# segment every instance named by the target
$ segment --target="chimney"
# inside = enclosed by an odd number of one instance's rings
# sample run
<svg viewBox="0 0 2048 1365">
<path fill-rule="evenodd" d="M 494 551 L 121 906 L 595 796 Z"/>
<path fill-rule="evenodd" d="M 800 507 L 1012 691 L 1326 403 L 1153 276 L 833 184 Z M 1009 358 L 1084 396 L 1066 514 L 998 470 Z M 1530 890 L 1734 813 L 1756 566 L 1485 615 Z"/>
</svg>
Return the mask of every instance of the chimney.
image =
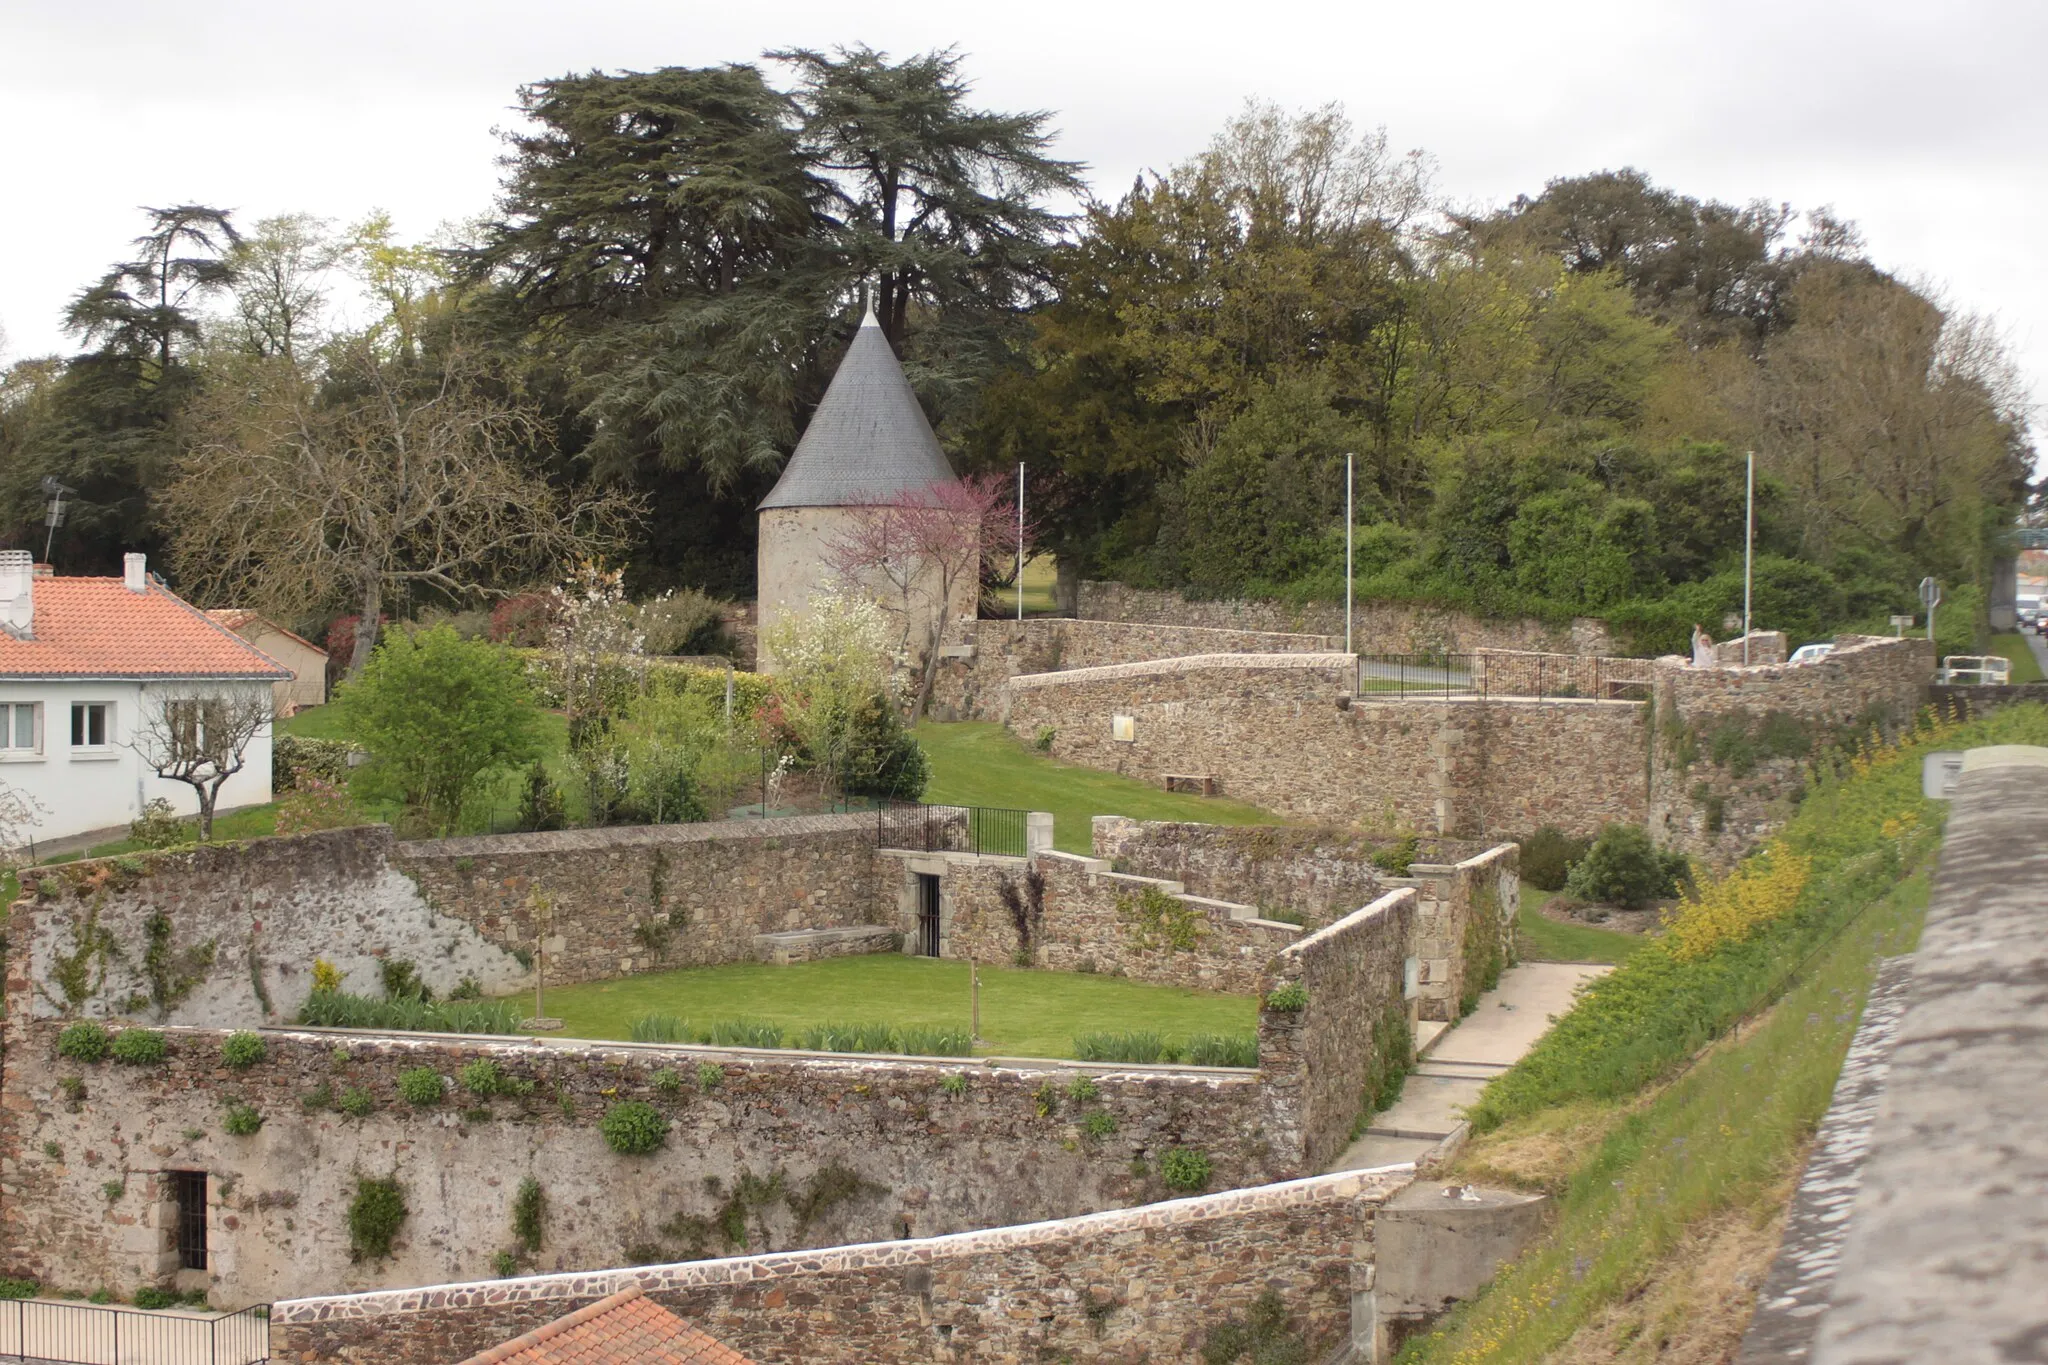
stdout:
<svg viewBox="0 0 2048 1365">
<path fill-rule="evenodd" d="M 34 621 L 33 604 L 34 561 L 31 553 L 26 551 L 0 551 L 0 627 L 17 638 L 32 638 Z"/>
<path fill-rule="evenodd" d="M 146 556 L 138 552 L 130 552 L 124 555 L 124 586 L 132 593 L 145 593 L 148 586 Z"/>
</svg>

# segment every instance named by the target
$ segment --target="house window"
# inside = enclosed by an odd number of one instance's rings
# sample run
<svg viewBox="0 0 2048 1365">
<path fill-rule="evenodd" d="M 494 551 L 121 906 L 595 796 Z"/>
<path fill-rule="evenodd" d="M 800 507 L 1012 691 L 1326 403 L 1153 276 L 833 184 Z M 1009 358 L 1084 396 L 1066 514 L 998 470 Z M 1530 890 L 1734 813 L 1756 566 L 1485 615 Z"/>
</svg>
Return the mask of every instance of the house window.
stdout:
<svg viewBox="0 0 2048 1365">
<path fill-rule="evenodd" d="M 105 748 L 108 744 L 109 703 L 73 703 L 71 707 L 71 743 L 73 747 Z"/>
<path fill-rule="evenodd" d="M 11 754 L 40 752 L 40 705 L 33 703 L 0 704 L 0 749 Z"/>
<path fill-rule="evenodd" d="M 207 1270 L 207 1174 L 202 1171 L 173 1171 L 168 1173 L 175 1202 L 175 1246 L 181 1270 Z"/>
</svg>

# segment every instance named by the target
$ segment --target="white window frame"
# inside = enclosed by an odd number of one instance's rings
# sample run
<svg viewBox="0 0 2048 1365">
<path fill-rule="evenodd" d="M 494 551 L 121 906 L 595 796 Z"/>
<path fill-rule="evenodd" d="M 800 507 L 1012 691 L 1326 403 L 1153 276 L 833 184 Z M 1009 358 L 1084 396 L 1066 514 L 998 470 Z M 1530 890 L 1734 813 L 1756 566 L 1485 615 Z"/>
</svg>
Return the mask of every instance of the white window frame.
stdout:
<svg viewBox="0 0 2048 1365">
<path fill-rule="evenodd" d="M 0 704 L 0 758 L 18 760 L 42 757 L 44 748 L 44 729 L 43 702 L 5 702 Z M 15 741 L 18 720 L 17 711 L 27 710 L 32 714 L 31 725 L 33 741 L 29 746 L 18 746 Z"/>
<path fill-rule="evenodd" d="M 88 759 L 114 757 L 116 704 L 110 700 L 79 700 L 70 703 L 71 735 L 90 735 L 90 709 L 96 707 L 101 709 L 103 740 L 96 745 L 88 739 L 82 740 L 74 739 L 71 745 L 72 754 L 77 758 Z"/>
</svg>

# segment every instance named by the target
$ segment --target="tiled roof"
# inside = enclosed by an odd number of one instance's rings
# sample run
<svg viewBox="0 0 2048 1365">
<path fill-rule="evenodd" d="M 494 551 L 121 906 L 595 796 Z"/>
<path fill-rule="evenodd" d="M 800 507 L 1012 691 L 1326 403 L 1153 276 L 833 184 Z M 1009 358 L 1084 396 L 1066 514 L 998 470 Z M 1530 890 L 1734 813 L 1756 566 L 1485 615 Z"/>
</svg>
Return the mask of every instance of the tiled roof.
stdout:
<svg viewBox="0 0 2048 1365">
<path fill-rule="evenodd" d="M 870 312 L 860 328 L 773 491 L 760 503 L 760 510 L 795 507 L 843 507 L 879 502 L 954 480 L 954 474 L 887 339 Z"/>
<path fill-rule="evenodd" d="M 292 678 L 292 672 L 152 579 L 143 593 L 130 592 L 121 578 L 77 577 L 38 577 L 33 580 L 33 637 L 25 640 L 0 631 L 0 678 Z"/>
<path fill-rule="evenodd" d="M 747 1358 L 689 1324 L 642 1294 L 639 1288 L 629 1288 L 472 1357 L 462 1365 L 754 1365 Z"/>
<path fill-rule="evenodd" d="M 219 609 L 208 609 L 205 614 L 239 636 L 246 626 L 256 622 L 269 630 L 292 640 L 325 656 L 329 653 L 325 648 L 285 628 L 254 610 L 241 608 L 223 608 Z"/>
</svg>

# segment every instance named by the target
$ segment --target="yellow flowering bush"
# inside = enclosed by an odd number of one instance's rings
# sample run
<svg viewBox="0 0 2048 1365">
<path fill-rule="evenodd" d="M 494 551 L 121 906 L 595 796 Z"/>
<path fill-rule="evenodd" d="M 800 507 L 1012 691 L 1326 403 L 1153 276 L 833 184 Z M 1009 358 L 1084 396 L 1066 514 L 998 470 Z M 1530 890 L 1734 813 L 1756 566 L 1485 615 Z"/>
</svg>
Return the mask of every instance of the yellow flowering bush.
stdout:
<svg viewBox="0 0 2048 1365">
<path fill-rule="evenodd" d="M 1666 931 L 1670 951 L 1682 961 L 1701 957 L 1723 943 L 1744 940 L 1761 927 L 1792 911 L 1807 881 L 1812 860 L 1790 852 L 1777 840 L 1760 853 L 1747 860 L 1725 877 L 1710 883 L 1684 902 L 1667 918 Z"/>
</svg>

